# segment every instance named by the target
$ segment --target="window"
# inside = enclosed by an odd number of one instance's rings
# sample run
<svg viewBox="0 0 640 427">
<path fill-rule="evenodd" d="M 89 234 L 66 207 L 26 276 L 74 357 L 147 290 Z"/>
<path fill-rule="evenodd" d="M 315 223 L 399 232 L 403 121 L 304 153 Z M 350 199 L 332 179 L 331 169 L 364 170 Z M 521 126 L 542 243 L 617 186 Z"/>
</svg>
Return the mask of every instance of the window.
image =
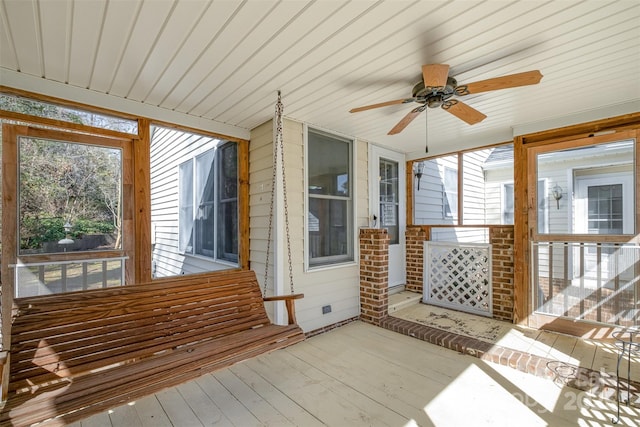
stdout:
<svg viewBox="0 0 640 427">
<path fill-rule="evenodd" d="M 400 231 L 399 223 L 398 176 L 398 162 L 381 158 L 379 161 L 379 186 L 380 204 L 379 208 L 380 214 L 380 225 L 387 229 L 389 236 L 391 245 L 396 245 L 400 243 L 399 229 Z"/>
<path fill-rule="evenodd" d="M 622 220 L 623 216 L 622 201 L 622 184 L 616 184 L 614 185 L 600 185 L 588 187 L 587 203 L 588 229 L 588 234 L 623 234 Z"/>
<path fill-rule="evenodd" d="M 502 208 L 502 224 L 506 224 L 513 225 L 514 221 L 514 183 L 503 183 Z M 538 214 L 537 218 L 539 231 L 544 233 L 548 233 L 548 206 L 546 202 L 546 184 L 544 180 L 538 180 Z"/>
<path fill-rule="evenodd" d="M 238 262 L 238 179 L 237 156 L 237 144 L 233 143 L 227 143 L 221 147 L 217 165 L 218 173 L 217 210 L 217 228 L 218 232 L 217 247 L 218 258 L 233 262 Z"/>
<path fill-rule="evenodd" d="M 502 224 L 507 224 L 512 225 L 514 222 L 514 183 L 509 183 L 507 184 L 503 184 L 502 210 Z"/>
<path fill-rule="evenodd" d="M 179 250 L 184 253 L 234 262 L 238 261 L 237 186 L 237 147 L 235 143 L 227 143 L 217 148 L 211 149 L 179 165 Z"/>
<path fill-rule="evenodd" d="M 125 285 L 125 261 L 133 249 L 132 223 L 125 218 L 123 206 L 132 206 L 133 194 L 122 190 L 130 187 L 132 174 L 125 173 L 130 164 L 126 161 L 131 158 L 131 144 L 120 140 L 32 126 L 5 124 L 4 128 L 10 136 L 3 141 L 4 147 L 12 147 L 5 161 L 14 165 L 16 172 L 3 175 L 3 211 L 12 212 L 15 226 L 3 228 L 2 242 L 11 242 L 7 247 L 12 249 L 3 254 L 3 266 L 14 264 L 6 285 L 13 287 L 13 298 L 54 294 Z"/>
<path fill-rule="evenodd" d="M 353 207 L 352 174 L 353 145 L 352 141 L 331 135 L 310 128 L 308 132 L 307 169 L 308 197 L 308 225 L 307 223 L 309 265 L 312 267 L 352 261 L 353 257 Z"/>
</svg>

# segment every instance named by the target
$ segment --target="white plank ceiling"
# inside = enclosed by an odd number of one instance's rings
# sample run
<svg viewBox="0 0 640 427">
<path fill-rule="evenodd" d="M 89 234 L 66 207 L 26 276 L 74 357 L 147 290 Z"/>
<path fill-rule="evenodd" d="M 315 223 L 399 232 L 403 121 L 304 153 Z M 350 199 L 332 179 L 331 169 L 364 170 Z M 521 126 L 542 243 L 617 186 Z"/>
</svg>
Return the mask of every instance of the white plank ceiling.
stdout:
<svg viewBox="0 0 640 427">
<path fill-rule="evenodd" d="M 0 0 L 0 85 L 36 86 L 41 92 L 64 84 L 70 94 L 85 91 L 96 105 L 115 105 L 104 101 L 123 98 L 149 109 L 195 119 L 241 135 L 272 117 L 277 90 L 281 90 L 287 116 L 329 130 L 371 141 L 415 156 L 423 155 L 427 137 L 431 154 L 510 140 L 514 134 L 640 110 L 640 0 L 536 1 L 415 1 L 249 0 L 245 1 L 169 0 Z M 460 84 L 531 70 L 540 70 L 544 77 L 540 84 L 471 95 L 459 98 L 489 117 L 473 127 L 441 109 L 429 109 L 398 135 L 388 136 L 387 132 L 417 104 L 397 105 L 351 114 L 350 108 L 411 96 L 412 86 L 421 79 L 421 64 L 446 63 Z"/>
</svg>

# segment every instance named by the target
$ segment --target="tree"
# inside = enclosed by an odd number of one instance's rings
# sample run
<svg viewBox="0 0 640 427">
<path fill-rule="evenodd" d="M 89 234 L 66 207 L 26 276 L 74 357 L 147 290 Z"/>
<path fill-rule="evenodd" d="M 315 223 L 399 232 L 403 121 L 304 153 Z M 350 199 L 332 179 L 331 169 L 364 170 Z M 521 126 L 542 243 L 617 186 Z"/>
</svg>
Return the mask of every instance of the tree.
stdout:
<svg viewBox="0 0 640 427">
<path fill-rule="evenodd" d="M 22 249 L 38 249 L 44 241 L 64 235 L 63 224 L 69 221 L 74 227 L 75 238 L 84 233 L 106 233 L 114 235 L 115 247 L 119 247 L 121 240 L 120 208 L 121 202 L 121 152 L 116 149 L 95 146 L 29 138 L 23 138 L 20 143 L 20 237 Z M 46 227 L 57 227 L 47 231 Z M 56 217 L 63 221 L 53 221 Z"/>
</svg>

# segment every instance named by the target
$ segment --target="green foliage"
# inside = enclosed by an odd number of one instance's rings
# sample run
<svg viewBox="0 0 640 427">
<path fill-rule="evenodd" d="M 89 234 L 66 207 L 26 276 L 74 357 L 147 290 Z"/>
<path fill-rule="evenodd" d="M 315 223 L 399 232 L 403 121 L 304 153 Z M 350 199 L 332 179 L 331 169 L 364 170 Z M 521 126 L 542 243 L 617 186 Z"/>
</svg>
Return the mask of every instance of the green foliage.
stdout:
<svg viewBox="0 0 640 427">
<path fill-rule="evenodd" d="M 42 218 L 31 215 L 26 215 L 21 218 L 20 241 L 20 245 L 21 249 L 37 249 L 41 247 L 42 243 L 50 241 L 57 241 L 65 237 L 64 222 L 63 218 Z"/>
<path fill-rule="evenodd" d="M 121 152 L 116 149 L 23 137 L 20 142 L 19 179 L 20 209 L 20 241 L 21 249 L 38 250 L 44 242 L 57 241 L 65 237 L 63 226 L 66 221 L 70 222 L 73 227 L 71 238 L 76 239 L 85 234 L 118 234 L 120 230 L 119 206 L 121 198 Z"/>
<path fill-rule="evenodd" d="M 40 249 L 45 242 L 56 242 L 66 237 L 67 234 L 64 228 L 65 220 L 59 217 L 52 218 L 32 216 L 28 215 L 21 219 L 20 245 L 21 249 L 34 250 Z M 93 234 L 106 234 L 110 235 L 115 232 L 115 228 L 112 223 L 87 219 L 79 219 L 72 224 L 72 228 L 69 233 L 69 237 L 74 240 L 81 239 L 84 235 Z"/>
<path fill-rule="evenodd" d="M 72 233 L 71 232 L 72 238 L 81 238 L 82 235 L 89 234 L 112 234 L 115 230 L 113 223 L 83 219 L 79 219 L 73 224 Z"/>
</svg>

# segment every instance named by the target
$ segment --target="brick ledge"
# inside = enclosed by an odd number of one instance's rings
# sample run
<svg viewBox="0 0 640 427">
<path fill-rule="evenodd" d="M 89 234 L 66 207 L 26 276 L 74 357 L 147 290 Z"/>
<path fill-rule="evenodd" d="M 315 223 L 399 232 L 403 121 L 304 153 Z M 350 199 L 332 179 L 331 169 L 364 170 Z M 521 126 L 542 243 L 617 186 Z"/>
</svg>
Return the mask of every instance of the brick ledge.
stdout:
<svg viewBox="0 0 640 427">
<path fill-rule="evenodd" d="M 489 343 L 480 340 L 427 326 L 391 316 L 387 316 L 380 321 L 380 326 L 391 331 L 416 338 L 442 347 L 515 369 L 530 374 L 552 380 L 560 385 L 565 385 L 586 392 L 603 399 L 616 400 L 616 377 L 606 373 L 547 358 Z M 640 382 L 630 381 L 632 398 L 631 405 L 640 408 Z M 627 381 L 621 378 L 620 385 L 621 394 L 626 394 Z"/>
</svg>

